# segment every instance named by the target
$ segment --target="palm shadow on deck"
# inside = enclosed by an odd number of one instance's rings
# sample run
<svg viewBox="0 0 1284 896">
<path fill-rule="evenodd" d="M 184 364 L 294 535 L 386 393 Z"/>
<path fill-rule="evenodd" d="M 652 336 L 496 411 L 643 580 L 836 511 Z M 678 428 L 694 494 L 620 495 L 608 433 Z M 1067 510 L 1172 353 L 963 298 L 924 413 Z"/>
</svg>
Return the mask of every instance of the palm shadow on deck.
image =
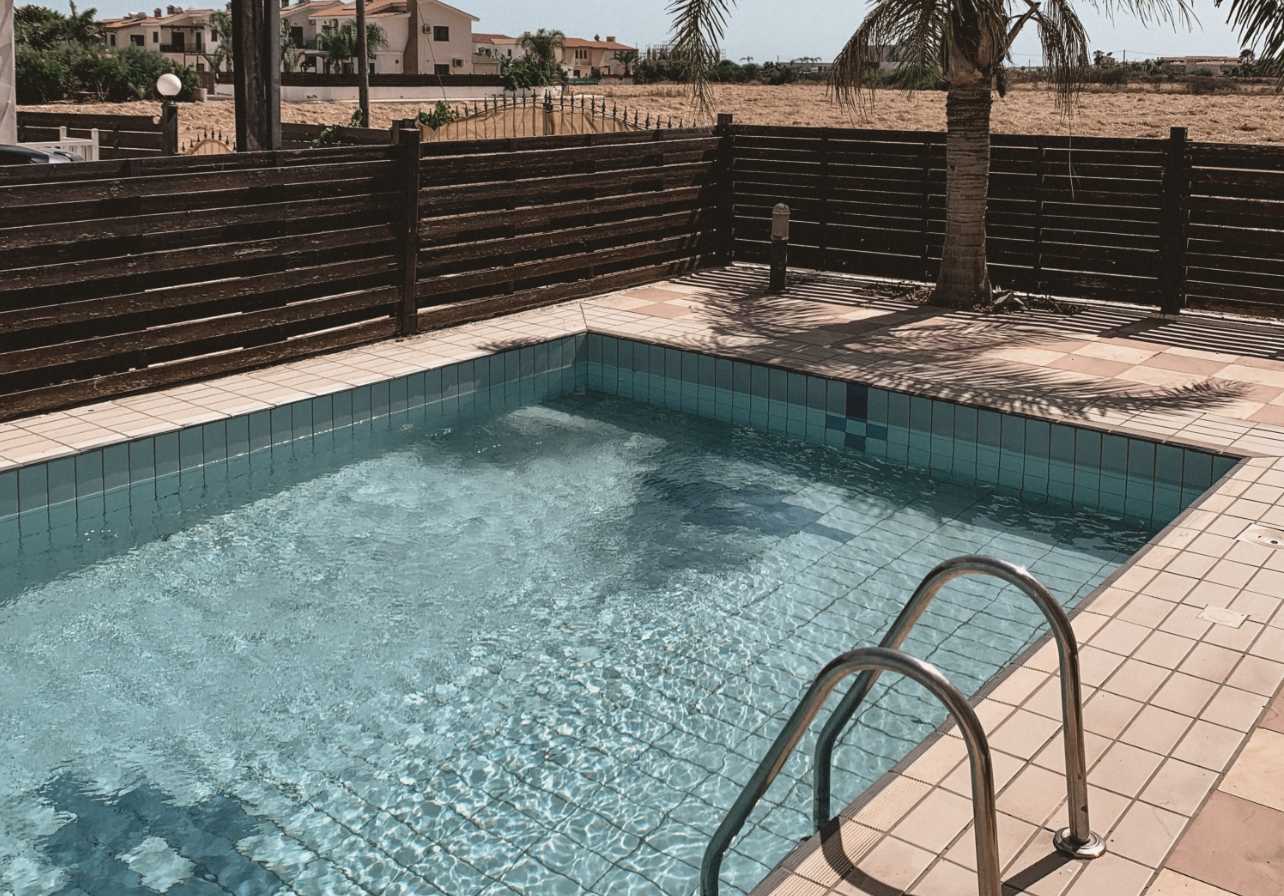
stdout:
<svg viewBox="0 0 1284 896">
<path fill-rule="evenodd" d="M 714 351 L 723 346 L 748 346 L 758 360 L 791 342 L 842 367 L 844 377 L 873 379 L 881 386 L 912 391 L 930 385 L 937 396 L 977 403 L 993 403 L 1021 413 L 1055 415 L 1213 412 L 1245 396 L 1248 386 L 1228 379 L 1208 378 L 1179 386 L 1155 386 L 994 358 L 991 352 L 1046 348 L 1087 338 L 1122 339 L 1157 350 L 1177 347 L 1284 359 L 1284 328 L 1204 317 L 1159 318 L 1136 306 L 1082 305 L 1076 314 L 1037 311 L 1000 315 L 934 308 L 912 298 L 921 285 L 804 271 L 792 273 L 785 293 L 768 294 L 765 269 L 739 265 L 699 271 L 671 282 L 700 301 L 692 304 L 696 319 L 708 328 L 708 337 L 697 337 L 693 348 Z M 774 361 L 789 363 L 784 351 Z"/>
</svg>

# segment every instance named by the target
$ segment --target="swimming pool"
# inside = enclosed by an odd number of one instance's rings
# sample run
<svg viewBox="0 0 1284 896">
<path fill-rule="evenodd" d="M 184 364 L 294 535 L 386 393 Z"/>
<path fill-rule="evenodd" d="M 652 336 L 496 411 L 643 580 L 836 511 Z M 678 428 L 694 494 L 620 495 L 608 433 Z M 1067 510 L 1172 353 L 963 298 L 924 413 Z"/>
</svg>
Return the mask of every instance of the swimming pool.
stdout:
<svg viewBox="0 0 1284 896">
<path fill-rule="evenodd" d="M 978 551 L 1025 564 L 1072 606 L 1228 467 L 1231 459 L 1133 439 L 1117 437 L 637 343 L 574 337 L 0 475 L 0 644 L 0 869 L 0 884 L 22 893 L 689 893 L 707 840 L 812 675 L 840 650 L 878 641 L 918 578 L 943 557 Z M 938 665 L 965 692 L 975 690 L 1043 630 L 1039 612 L 982 581 L 955 584 L 931 608 L 905 647 Z M 835 795 L 854 797 L 939 724 L 940 711 L 914 687 L 885 680 L 836 755 Z M 788 766 L 723 867 L 728 886 L 748 891 L 809 830 L 806 749 Z"/>
</svg>

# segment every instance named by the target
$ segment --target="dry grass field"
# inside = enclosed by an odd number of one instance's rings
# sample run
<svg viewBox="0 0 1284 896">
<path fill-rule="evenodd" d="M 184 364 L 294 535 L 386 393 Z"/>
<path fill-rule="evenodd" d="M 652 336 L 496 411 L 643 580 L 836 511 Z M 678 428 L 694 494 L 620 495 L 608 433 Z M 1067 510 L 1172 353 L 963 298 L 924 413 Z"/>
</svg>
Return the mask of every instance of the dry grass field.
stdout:
<svg viewBox="0 0 1284 896">
<path fill-rule="evenodd" d="M 1284 144 L 1284 96 L 1269 92 L 1247 92 L 1200 96 L 1178 91 L 1126 90 L 1095 91 L 1083 94 L 1073 118 L 1067 121 L 1056 112 L 1051 91 L 1020 86 L 994 102 L 994 129 L 999 132 L 1151 137 L 1166 136 L 1171 126 L 1187 126 L 1192 139 L 1223 142 Z M 944 93 L 937 92 L 907 93 L 891 90 L 879 92 L 869 118 L 857 117 L 832 102 L 821 85 L 719 85 L 714 88 L 714 109 L 731 113 L 743 123 L 939 130 L 944 128 Z M 594 93 L 646 114 L 690 120 L 693 110 L 686 89 L 678 85 L 636 85 L 594 88 Z M 183 141 L 205 128 L 233 134 L 233 110 L 230 101 L 220 100 L 183 105 L 179 114 Z M 347 124 L 355 103 L 285 103 L 282 110 L 282 120 L 330 124 Z M 385 127 L 395 118 L 410 117 L 433 103 L 430 99 L 421 103 L 383 102 L 372 104 L 372 126 Z M 56 105 L 29 108 L 133 114 L 158 113 L 157 103 Z"/>
</svg>

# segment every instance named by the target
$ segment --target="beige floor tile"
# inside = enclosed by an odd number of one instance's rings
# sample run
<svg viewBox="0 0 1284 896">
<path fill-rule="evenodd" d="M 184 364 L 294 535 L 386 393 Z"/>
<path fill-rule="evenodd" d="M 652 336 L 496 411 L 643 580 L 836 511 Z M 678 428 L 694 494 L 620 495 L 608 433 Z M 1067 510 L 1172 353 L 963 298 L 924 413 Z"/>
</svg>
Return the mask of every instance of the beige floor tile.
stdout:
<svg viewBox="0 0 1284 896">
<path fill-rule="evenodd" d="M 1200 713 L 1219 689 L 1216 683 L 1175 671 L 1151 698 L 1150 703 L 1193 717 Z"/>
<path fill-rule="evenodd" d="M 1228 679 L 1227 683 L 1237 688 L 1266 696 L 1273 695 L 1284 679 L 1284 665 L 1261 657 L 1245 656 Z"/>
<path fill-rule="evenodd" d="M 1266 701 L 1264 696 L 1232 687 L 1228 685 L 1220 688 L 1200 713 L 1200 717 L 1210 722 L 1240 731 L 1247 731 L 1253 725 Z"/>
<path fill-rule="evenodd" d="M 999 852 L 1000 869 L 1004 869 L 1026 846 L 1030 839 L 1042 830 L 1035 825 L 1000 811 L 996 816 Z M 976 871 L 976 853 L 974 827 L 970 822 L 961 833 L 954 844 L 945 854 L 946 858 L 972 871 Z"/>
<path fill-rule="evenodd" d="M 891 837 L 884 839 L 867 854 L 855 869 L 847 873 L 832 889 L 833 896 L 885 896 L 889 891 L 899 893 L 911 885 L 935 858 L 935 854 Z"/>
<path fill-rule="evenodd" d="M 1206 643 L 1199 643 L 1194 646 L 1178 668 L 1184 673 L 1219 683 L 1225 682 L 1242 656 L 1239 652 Z"/>
<path fill-rule="evenodd" d="M 1024 759 L 1032 758 L 1059 729 L 1059 722 L 1023 709 L 1018 709 L 1001 725 L 989 737 L 991 747 Z"/>
<path fill-rule="evenodd" d="M 1063 775 L 1065 770 L 1064 739 L 1059 736 L 1050 740 L 1032 761 L 1038 766 Z M 1085 759 L 1089 769 L 1114 741 L 1094 733 L 1084 731 Z"/>
<path fill-rule="evenodd" d="M 891 830 L 892 835 L 937 854 L 942 852 L 972 818 L 972 800 L 942 789 L 936 789 L 930 793 Z"/>
<path fill-rule="evenodd" d="M 1201 617 L 1202 609 L 1191 604 L 1182 604 L 1172 609 L 1170 613 L 1157 626 L 1161 631 L 1197 640 L 1201 638 L 1213 627 L 1213 623 Z"/>
<path fill-rule="evenodd" d="M 1224 769 L 1243 739 L 1243 732 L 1201 720 L 1196 720 L 1178 746 L 1172 752 L 1173 757 L 1211 770 L 1220 772 Z"/>
<path fill-rule="evenodd" d="M 1065 891 L 1081 869 L 1081 864 L 1057 852 L 1048 838 L 1035 837 L 1004 873 L 1005 893 L 1014 892 L 1029 893 L 1035 896 L 1058 896 Z"/>
<path fill-rule="evenodd" d="M 1139 712 L 1119 739 L 1126 743 L 1161 754 L 1170 753 L 1191 725 L 1191 719 L 1187 716 L 1157 706 L 1147 705 Z"/>
<path fill-rule="evenodd" d="M 1131 654 L 1151 632 L 1151 628 L 1123 619 L 1113 619 L 1106 623 L 1092 638 L 1090 642 L 1095 647 L 1127 656 Z"/>
<path fill-rule="evenodd" d="M 1140 792 L 1162 761 L 1163 757 L 1131 745 L 1115 742 L 1103 755 L 1089 773 L 1089 779 L 1091 783 L 1126 796 L 1135 796 Z"/>
<path fill-rule="evenodd" d="M 1084 729 L 1109 738 L 1117 738 L 1127 727 L 1143 706 L 1140 702 L 1107 692 L 1102 691 L 1093 695 L 1084 705 Z"/>
<path fill-rule="evenodd" d="M 1000 794 L 998 804 L 1001 811 L 1033 824 L 1040 826 L 1065 798 L 1066 788 L 1064 775 L 1030 764 L 1022 770 Z"/>
<path fill-rule="evenodd" d="M 1175 669 L 1197 643 L 1193 640 L 1164 632 L 1154 632 L 1133 654 L 1135 658 L 1166 668 Z"/>
<path fill-rule="evenodd" d="M 1018 667 L 1005 677 L 1003 681 L 992 690 L 989 696 L 994 699 L 1017 707 L 1032 693 L 1047 680 L 1048 674 L 1035 669 L 1024 667 Z"/>
<path fill-rule="evenodd" d="M 928 794 L 931 788 L 928 784 L 899 775 L 889 783 L 854 815 L 854 819 L 860 823 L 881 831 L 888 831 L 920 801 Z"/>
<path fill-rule="evenodd" d="M 1186 816 L 1139 801 L 1132 804 L 1107 837 L 1107 846 L 1110 851 L 1156 869 L 1173 846 L 1188 820 Z"/>
<path fill-rule="evenodd" d="M 932 866 L 923 877 L 906 892 L 905 896 L 957 896 L 976 892 L 977 880 L 975 872 L 951 862 L 941 861 Z"/>
<path fill-rule="evenodd" d="M 1217 778 L 1216 773 L 1180 760 L 1168 758 L 1163 763 L 1150 782 L 1140 794 L 1142 800 L 1184 815 L 1193 814 Z"/>
<path fill-rule="evenodd" d="M 1165 868 L 1159 874 L 1146 892 L 1144 896 L 1237 896 L 1201 881 L 1177 873 Z"/>
<path fill-rule="evenodd" d="M 1266 626 L 1261 623 L 1250 621 L 1246 619 L 1237 626 L 1230 624 L 1215 624 L 1202 636 L 1204 641 L 1240 652 L 1247 651 L 1252 643 Z M 1239 614 L 1235 614 L 1239 618 L 1244 618 Z M 1233 612 L 1228 610 L 1223 612 L 1228 613 Z"/>
<path fill-rule="evenodd" d="M 1156 628 L 1175 610 L 1172 603 L 1150 595 L 1140 594 L 1130 601 L 1126 607 L 1117 614 L 1119 619 L 1150 629 Z"/>
<path fill-rule="evenodd" d="M 1268 729 L 1257 729 L 1250 735 L 1249 740 L 1220 785 L 1220 790 L 1284 813 L 1284 734 Z"/>
<path fill-rule="evenodd" d="M 994 749 L 991 752 L 995 792 L 999 791 L 1020 772 L 1026 761 Z M 952 792 L 970 799 L 972 795 L 970 762 L 962 761 L 941 781 L 941 786 Z"/>
<path fill-rule="evenodd" d="M 1105 682 L 1118 668 L 1124 659 L 1123 655 L 1107 651 L 1093 645 L 1086 645 L 1080 649 L 1080 668 L 1082 684 L 1095 687 Z"/>
<path fill-rule="evenodd" d="M 1134 659 L 1127 659 L 1103 686 L 1103 690 L 1134 700 L 1144 702 L 1149 700 L 1170 675 L 1169 670 Z"/>
<path fill-rule="evenodd" d="M 1139 896 L 1146 888 L 1153 874 L 1152 868 L 1108 852 L 1103 856 L 1090 862 L 1068 891 L 1073 896 L 1117 896 Z"/>
<path fill-rule="evenodd" d="M 906 771 L 905 775 L 918 781 L 934 784 L 938 783 L 957 765 L 967 757 L 966 745 L 960 738 L 946 736 L 939 738 L 920 755 L 914 761 Z"/>
</svg>

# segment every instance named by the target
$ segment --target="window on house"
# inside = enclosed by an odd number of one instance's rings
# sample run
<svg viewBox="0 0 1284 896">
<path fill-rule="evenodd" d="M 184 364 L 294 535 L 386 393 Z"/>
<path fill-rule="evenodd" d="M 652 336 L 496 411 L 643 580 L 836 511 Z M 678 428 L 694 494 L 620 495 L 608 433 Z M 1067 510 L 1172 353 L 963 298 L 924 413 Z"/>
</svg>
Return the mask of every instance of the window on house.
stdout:
<svg viewBox="0 0 1284 896">
<path fill-rule="evenodd" d="M 145 43 L 143 35 L 130 35 L 130 41 L 131 45 L 142 47 Z"/>
<path fill-rule="evenodd" d="M 113 47 L 117 46 L 116 35 L 112 34 L 113 35 L 109 35 L 109 45 Z"/>
<path fill-rule="evenodd" d="M 293 46 L 301 48 L 305 46 L 304 28 L 300 26 L 292 26 L 290 29 L 291 41 Z"/>
<path fill-rule="evenodd" d="M 464 60 L 461 58 L 453 58 L 452 61 L 452 68 L 460 68 L 464 67 Z"/>
<path fill-rule="evenodd" d="M 433 26 L 433 40 L 439 42 L 448 42 L 450 39 L 450 32 L 448 26 L 441 26 Z"/>
<path fill-rule="evenodd" d="M 574 55 L 576 59 L 588 59 L 588 50 L 584 48 L 577 48 Z"/>
<path fill-rule="evenodd" d="M 446 64 L 434 64 L 434 73 L 437 75 L 450 75 L 451 71 L 450 66 Z"/>
<path fill-rule="evenodd" d="M 153 40 L 152 41 L 154 44 L 159 43 L 159 32 L 152 32 L 152 36 Z"/>
</svg>

